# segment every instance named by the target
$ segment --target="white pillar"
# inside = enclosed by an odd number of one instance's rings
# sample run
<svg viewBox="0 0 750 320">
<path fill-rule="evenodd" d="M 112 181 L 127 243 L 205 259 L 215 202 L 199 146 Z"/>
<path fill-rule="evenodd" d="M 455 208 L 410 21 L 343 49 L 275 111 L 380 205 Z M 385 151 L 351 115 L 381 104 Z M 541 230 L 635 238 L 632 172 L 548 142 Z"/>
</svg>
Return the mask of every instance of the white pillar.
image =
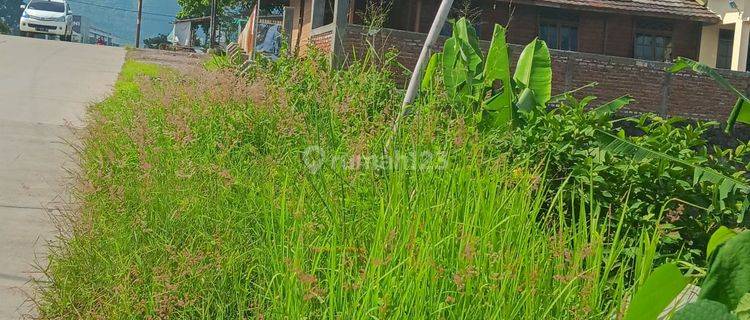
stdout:
<svg viewBox="0 0 750 320">
<path fill-rule="evenodd" d="M 718 51 L 719 38 L 720 28 L 720 24 L 714 24 L 712 25 L 707 25 L 702 27 L 701 39 L 699 57 L 699 62 L 707 65 L 711 67 L 716 67 Z"/>
<path fill-rule="evenodd" d="M 750 22 L 746 22 L 739 19 L 735 24 L 732 58 L 731 69 L 737 71 L 745 71 L 747 67 L 748 44 L 750 39 Z"/>
</svg>

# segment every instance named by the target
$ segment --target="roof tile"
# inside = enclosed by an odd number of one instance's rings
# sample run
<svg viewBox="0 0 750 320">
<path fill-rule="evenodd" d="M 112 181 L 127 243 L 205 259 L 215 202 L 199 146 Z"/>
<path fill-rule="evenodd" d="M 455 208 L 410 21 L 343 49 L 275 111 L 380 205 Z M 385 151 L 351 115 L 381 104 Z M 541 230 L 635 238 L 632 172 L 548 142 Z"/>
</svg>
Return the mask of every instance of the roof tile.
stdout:
<svg viewBox="0 0 750 320">
<path fill-rule="evenodd" d="M 636 15 L 656 16 L 661 17 L 679 19 L 685 19 L 713 23 L 717 22 L 721 19 L 717 15 L 705 7 L 693 0 L 514 0 L 510 0 L 509 2 L 552 7 L 563 7 L 574 8 L 580 10 L 590 9 L 594 11 L 618 12 Z"/>
</svg>

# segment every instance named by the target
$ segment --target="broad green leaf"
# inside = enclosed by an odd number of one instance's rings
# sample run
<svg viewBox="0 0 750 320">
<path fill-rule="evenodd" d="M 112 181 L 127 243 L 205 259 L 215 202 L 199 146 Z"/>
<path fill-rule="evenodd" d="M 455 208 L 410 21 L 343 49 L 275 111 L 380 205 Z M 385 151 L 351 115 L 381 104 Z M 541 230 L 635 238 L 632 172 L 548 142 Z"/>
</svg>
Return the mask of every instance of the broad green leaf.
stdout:
<svg viewBox="0 0 750 320">
<path fill-rule="evenodd" d="M 609 116 L 615 113 L 625 106 L 635 101 L 635 99 L 627 95 L 620 97 L 598 107 L 591 111 L 600 116 Z"/>
<path fill-rule="evenodd" d="M 473 54 L 479 57 L 479 61 L 481 64 L 481 51 L 479 47 L 479 41 L 478 37 L 474 28 L 466 18 L 460 18 L 454 25 L 453 36 L 461 40 L 469 45 L 468 51 L 472 51 Z M 472 60 L 472 58 L 466 60 Z"/>
<path fill-rule="evenodd" d="M 741 91 L 736 88 L 728 81 L 724 78 L 714 69 L 706 65 L 687 58 L 679 57 L 675 62 L 672 67 L 668 68 L 669 72 L 676 73 L 686 69 L 690 69 L 696 73 L 708 76 L 715 80 L 720 86 L 734 93 L 739 98 L 729 117 L 727 123 L 726 132 L 730 132 L 737 121 L 750 124 L 750 101 Z"/>
<path fill-rule="evenodd" d="M 674 313 L 671 320 L 737 320 L 737 317 L 730 313 L 726 306 L 718 302 L 707 300 L 698 300 L 698 301 L 691 303 Z"/>
<path fill-rule="evenodd" d="M 467 82 L 472 82 L 476 76 L 481 72 L 483 68 L 482 64 L 484 60 L 479 46 L 478 37 L 474 28 L 465 18 L 462 18 L 454 24 L 453 37 L 457 39 L 462 56 L 461 58 L 465 61 L 467 68 L 470 72 Z"/>
<path fill-rule="evenodd" d="M 442 53 L 437 53 L 432 55 L 425 71 L 424 77 L 421 84 L 421 89 L 424 91 L 428 91 L 433 89 L 436 75 L 442 63 L 442 59 L 443 55 Z"/>
<path fill-rule="evenodd" d="M 728 125 L 726 129 L 728 133 L 734 126 L 736 122 L 740 122 L 750 124 L 750 102 L 740 97 L 737 101 L 727 121 Z"/>
<path fill-rule="evenodd" d="M 549 50 L 545 42 L 536 38 L 535 40 L 526 46 L 522 52 L 519 58 L 514 76 L 515 81 L 532 90 L 536 97 L 537 102 L 544 105 L 550 100 L 551 96 L 552 70 Z"/>
<path fill-rule="evenodd" d="M 443 58 L 443 74 L 446 89 L 450 97 L 459 101 L 466 105 L 471 105 L 479 100 L 478 94 L 481 93 L 480 87 L 481 83 L 478 79 L 482 71 L 482 65 L 483 59 L 480 51 L 478 47 L 478 40 L 475 30 L 464 18 L 454 24 L 453 36 L 447 40 L 444 45 Z"/>
<path fill-rule="evenodd" d="M 723 244 L 730 239 L 737 235 L 735 231 L 724 226 L 722 226 L 713 233 L 709 241 L 706 252 L 706 257 L 711 257 L 716 248 Z"/>
<path fill-rule="evenodd" d="M 737 121 L 747 124 L 750 124 L 750 104 L 746 101 L 745 101 L 740 111 L 738 116 Z"/>
<path fill-rule="evenodd" d="M 481 125 L 483 129 L 506 131 L 512 123 L 512 119 L 509 114 L 500 111 L 482 110 L 482 116 Z"/>
<path fill-rule="evenodd" d="M 746 293 L 740 300 L 734 312 L 737 316 L 739 320 L 750 320 L 750 293 Z"/>
<path fill-rule="evenodd" d="M 522 112 L 527 113 L 533 111 L 534 107 L 538 105 L 538 101 L 536 101 L 535 96 L 531 90 L 527 88 L 524 88 L 518 97 L 518 100 L 516 104 L 517 109 Z"/>
<path fill-rule="evenodd" d="M 703 283 L 700 298 L 716 301 L 725 304 L 731 311 L 737 307 L 740 300 L 746 293 L 750 292 L 750 230 L 737 235 L 729 240 L 719 249 L 706 277 Z"/>
<path fill-rule="evenodd" d="M 642 286 L 638 289 L 629 306 L 626 314 L 624 320 L 652 320 L 657 318 L 664 310 L 682 291 L 687 286 L 688 282 L 675 264 L 665 264 L 654 270 Z"/>
<path fill-rule="evenodd" d="M 492 111 L 506 113 L 500 118 L 505 118 L 512 119 L 513 109 L 512 110 L 513 92 L 511 85 L 510 66 L 508 48 L 506 41 L 506 29 L 499 25 L 495 25 L 493 37 L 488 53 L 483 74 L 483 84 L 486 89 L 493 89 L 497 81 L 501 82 L 502 87 L 500 92 L 494 95 L 484 103 L 484 109 Z"/>
<path fill-rule="evenodd" d="M 451 98 L 457 98 L 460 88 L 466 83 L 467 73 L 468 72 L 465 65 L 462 61 L 458 41 L 456 38 L 450 38 L 444 43 L 443 60 L 443 74 L 445 87 L 448 93 Z"/>
</svg>

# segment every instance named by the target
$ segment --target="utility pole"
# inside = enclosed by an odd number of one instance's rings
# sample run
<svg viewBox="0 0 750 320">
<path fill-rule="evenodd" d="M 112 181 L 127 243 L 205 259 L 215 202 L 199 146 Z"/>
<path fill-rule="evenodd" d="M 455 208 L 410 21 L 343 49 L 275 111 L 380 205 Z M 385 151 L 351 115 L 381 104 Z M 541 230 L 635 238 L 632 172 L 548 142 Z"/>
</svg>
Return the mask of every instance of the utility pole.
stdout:
<svg viewBox="0 0 750 320">
<path fill-rule="evenodd" d="M 138 0 L 138 10 L 137 17 L 136 36 L 135 47 L 138 48 L 140 47 L 141 27 L 142 21 L 142 14 L 143 0 Z"/>
<path fill-rule="evenodd" d="M 216 42 L 217 13 L 216 10 L 217 0 L 212 0 L 211 5 L 210 27 L 210 41 L 209 48 L 213 48 L 215 46 Z"/>
<path fill-rule="evenodd" d="M 443 0 L 439 8 L 425 42 L 416 65 L 412 74 L 403 103 L 404 108 L 413 102 L 417 94 L 422 75 L 431 55 L 431 49 L 437 40 L 440 34 L 440 32 L 446 21 L 453 3 L 453 0 Z"/>
</svg>

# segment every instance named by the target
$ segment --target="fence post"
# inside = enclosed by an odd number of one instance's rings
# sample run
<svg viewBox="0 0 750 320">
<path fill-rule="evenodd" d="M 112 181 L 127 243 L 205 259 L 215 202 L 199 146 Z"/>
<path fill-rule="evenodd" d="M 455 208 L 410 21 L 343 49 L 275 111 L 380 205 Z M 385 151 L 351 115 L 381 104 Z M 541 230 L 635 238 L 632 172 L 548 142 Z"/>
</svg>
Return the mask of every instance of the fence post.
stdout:
<svg viewBox="0 0 750 320">
<path fill-rule="evenodd" d="M 345 60 L 344 40 L 347 34 L 349 4 L 350 0 L 335 0 L 333 28 L 331 39 L 332 42 L 331 47 L 330 63 L 333 68 L 338 68 L 342 67 Z"/>
<path fill-rule="evenodd" d="M 658 111 L 661 116 L 668 116 L 669 112 L 669 100 L 671 92 L 671 85 L 673 74 L 668 71 L 664 71 L 665 77 L 661 85 L 661 98 L 660 105 Z"/>
<path fill-rule="evenodd" d="M 293 7 L 285 6 L 283 12 L 283 27 L 284 41 L 286 45 L 288 55 L 293 52 L 292 47 L 292 42 L 293 28 L 295 16 L 294 15 L 295 11 Z"/>
</svg>

